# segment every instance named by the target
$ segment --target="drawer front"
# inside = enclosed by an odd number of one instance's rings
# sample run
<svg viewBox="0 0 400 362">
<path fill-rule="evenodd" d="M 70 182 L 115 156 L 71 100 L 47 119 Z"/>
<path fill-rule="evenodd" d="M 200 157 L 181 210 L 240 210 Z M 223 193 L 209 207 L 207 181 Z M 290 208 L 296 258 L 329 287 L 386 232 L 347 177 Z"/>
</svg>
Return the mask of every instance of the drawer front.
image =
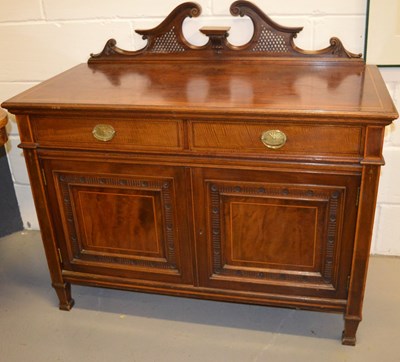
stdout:
<svg viewBox="0 0 400 362">
<path fill-rule="evenodd" d="M 277 123 L 253 122 L 246 123 L 190 121 L 189 143 L 191 150 L 217 152 L 232 152 L 249 154 L 294 155 L 299 155 L 310 157 L 332 155 L 337 157 L 350 158 L 358 157 L 362 151 L 362 127 L 354 126 L 340 126 L 286 125 Z"/>
<path fill-rule="evenodd" d="M 183 142 L 182 121 L 177 120 L 117 119 L 79 118 L 53 118 L 41 117 L 32 119 L 32 126 L 35 140 L 40 146 L 47 147 L 55 147 L 101 149 L 109 150 L 118 149 L 141 150 L 179 150 L 183 148 Z"/>
</svg>

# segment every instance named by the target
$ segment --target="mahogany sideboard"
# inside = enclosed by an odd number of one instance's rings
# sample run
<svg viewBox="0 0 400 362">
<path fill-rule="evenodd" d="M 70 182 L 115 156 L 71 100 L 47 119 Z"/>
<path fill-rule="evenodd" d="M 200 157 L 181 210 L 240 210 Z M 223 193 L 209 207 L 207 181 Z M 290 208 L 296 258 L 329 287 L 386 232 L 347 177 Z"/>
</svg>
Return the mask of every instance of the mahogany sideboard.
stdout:
<svg viewBox="0 0 400 362">
<path fill-rule="evenodd" d="M 227 27 L 208 27 L 200 29 L 208 41 L 203 47 L 190 44 L 181 31 L 185 18 L 199 16 L 201 9 L 195 2 L 179 5 L 157 28 L 138 31 L 148 43 L 139 51 L 122 50 L 111 38 L 100 54 L 92 54 L 87 64 L 81 64 L 1 104 L 16 115 L 23 149 L 28 169 L 52 282 L 63 310 L 70 310 L 74 303 L 71 294 L 71 283 L 200 298 L 343 313 L 345 322 L 341 343 L 354 346 L 361 317 L 380 168 L 385 163 L 381 154 L 385 127 L 399 117 L 376 66 L 366 65 L 359 55 L 347 51 L 338 38 L 331 38 L 329 47 L 315 52 L 297 48 L 293 39 L 302 28 L 289 28 L 277 24 L 252 3 L 238 0 L 231 5 L 232 16 L 249 16 L 254 26 L 254 34 L 248 43 L 238 46 L 229 43 Z"/>
<path fill-rule="evenodd" d="M 6 112 L 0 109 L 0 147 L 4 145 L 7 141 L 6 124 L 7 126 L 7 116 Z"/>
</svg>

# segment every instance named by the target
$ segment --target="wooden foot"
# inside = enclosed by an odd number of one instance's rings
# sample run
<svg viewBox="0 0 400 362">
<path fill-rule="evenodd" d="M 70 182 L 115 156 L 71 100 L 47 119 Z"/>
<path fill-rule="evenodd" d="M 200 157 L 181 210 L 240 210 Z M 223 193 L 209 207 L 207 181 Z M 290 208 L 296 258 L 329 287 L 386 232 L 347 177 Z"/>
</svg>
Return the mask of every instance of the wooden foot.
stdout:
<svg viewBox="0 0 400 362">
<path fill-rule="evenodd" d="M 59 309 L 62 310 L 67 311 L 71 310 L 74 304 L 74 301 L 71 296 L 71 287 L 70 283 L 62 283 L 64 284 L 53 283 L 52 285 L 55 289 L 56 292 L 59 299 Z"/>
<path fill-rule="evenodd" d="M 345 319 L 345 326 L 344 330 L 342 334 L 342 344 L 344 345 L 355 346 L 356 344 L 356 334 L 358 326 L 361 320 L 359 317 L 351 316 L 346 316 Z"/>
</svg>

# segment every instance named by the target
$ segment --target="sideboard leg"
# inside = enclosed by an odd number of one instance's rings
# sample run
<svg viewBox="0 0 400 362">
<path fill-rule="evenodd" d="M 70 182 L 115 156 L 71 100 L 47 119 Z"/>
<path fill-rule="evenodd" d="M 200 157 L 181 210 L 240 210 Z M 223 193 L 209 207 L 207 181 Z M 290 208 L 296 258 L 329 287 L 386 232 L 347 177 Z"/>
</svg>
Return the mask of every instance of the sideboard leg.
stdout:
<svg viewBox="0 0 400 362">
<path fill-rule="evenodd" d="M 52 285 L 54 288 L 56 292 L 59 299 L 59 309 L 62 310 L 67 311 L 71 310 L 74 304 L 74 301 L 71 296 L 71 287 L 70 283 L 62 283 L 64 284 L 53 283 Z"/>
<path fill-rule="evenodd" d="M 356 334 L 358 326 L 361 320 L 359 317 L 349 316 L 345 316 L 345 326 L 342 335 L 342 344 L 344 345 L 355 346 L 356 342 Z"/>
</svg>

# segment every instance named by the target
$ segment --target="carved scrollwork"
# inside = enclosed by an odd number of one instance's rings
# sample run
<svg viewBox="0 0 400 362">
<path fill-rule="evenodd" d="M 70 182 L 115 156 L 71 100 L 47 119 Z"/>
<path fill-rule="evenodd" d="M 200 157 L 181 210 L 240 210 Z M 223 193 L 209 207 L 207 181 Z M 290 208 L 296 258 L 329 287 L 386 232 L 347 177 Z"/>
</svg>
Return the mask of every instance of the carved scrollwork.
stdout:
<svg viewBox="0 0 400 362">
<path fill-rule="evenodd" d="M 89 61 L 91 63 L 104 60 L 126 60 L 130 58 L 146 54 L 168 54 L 181 53 L 197 47 L 190 44 L 185 38 L 182 31 L 182 25 L 184 20 L 188 17 L 198 17 L 201 13 L 201 6 L 193 2 L 187 2 L 178 6 L 155 28 L 144 30 L 135 30 L 136 33 L 140 34 L 147 43 L 145 47 L 137 51 L 130 51 L 124 50 L 116 46 L 116 41 L 113 39 L 108 40 L 102 52 L 95 54 L 91 54 Z"/>
<path fill-rule="evenodd" d="M 91 57 L 95 58 L 101 55 L 104 56 L 109 56 L 113 55 L 118 54 L 118 47 L 116 47 L 117 41 L 114 39 L 109 39 L 106 43 L 101 53 L 97 54 L 91 54 Z"/>
<path fill-rule="evenodd" d="M 357 58 L 361 58 L 361 54 L 355 54 L 350 52 L 345 49 L 342 43 L 338 38 L 334 37 L 330 39 L 330 46 L 324 49 L 313 51 L 303 50 L 295 45 L 294 40 L 299 32 L 302 31 L 303 27 L 286 27 L 276 23 L 256 6 L 248 1 L 239 0 L 234 2 L 230 7 L 230 11 L 233 16 L 247 16 L 252 20 L 254 27 L 254 33 L 251 41 L 242 47 L 248 51 L 259 53 L 263 53 L 270 56 L 288 56 L 313 57 L 317 57 Z"/>
<path fill-rule="evenodd" d="M 182 27 L 184 20 L 189 17 L 198 17 L 201 13 L 201 6 L 193 2 L 186 2 L 176 7 L 157 27 L 146 30 L 136 30 L 147 42 L 145 47 L 136 51 L 128 51 L 117 47 L 115 39 L 111 39 L 107 42 L 102 52 L 90 56 L 89 63 L 108 62 L 115 61 L 119 62 L 130 61 L 144 57 L 148 59 L 155 57 L 179 58 L 204 59 L 214 56 L 223 57 L 232 57 L 236 56 L 245 57 L 302 57 L 319 59 L 323 58 L 340 59 L 360 59 L 362 54 L 355 54 L 346 50 L 340 40 L 334 37 L 330 39 L 330 47 L 315 51 L 303 50 L 295 45 L 294 40 L 303 27 L 286 27 L 275 22 L 260 9 L 249 1 L 240 0 L 234 2 L 229 9 L 233 16 L 249 17 L 254 25 L 254 34 L 248 43 L 238 46 L 233 45 L 228 41 L 229 27 L 206 27 L 199 30 L 208 37 L 209 41 L 203 46 L 195 46 L 188 41 L 183 34 Z"/>
<path fill-rule="evenodd" d="M 293 40 L 303 28 L 301 27 L 285 27 L 275 22 L 255 5 L 247 1 L 236 1 L 230 6 L 230 11 L 233 16 L 238 16 L 242 17 L 247 16 L 251 19 L 254 27 L 254 32 L 251 40 L 242 47 L 251 52 L 260 52 L 273 54 L 282 53 L 288 53 L 293 52 Z"/>
<path fill-rule="evenodd" d="M 346 50 L 343 44 L 340 39 L 336 37 L 332 37 L 330 40 L 330 47 L 326 48 L 329 51 L 333 54 L 338 55 L 336 56 L 341 57 L 356 58 L 360 58 L 362 54 L 357 54 L 349 52 L 351 51 Z"/>
</svg>

